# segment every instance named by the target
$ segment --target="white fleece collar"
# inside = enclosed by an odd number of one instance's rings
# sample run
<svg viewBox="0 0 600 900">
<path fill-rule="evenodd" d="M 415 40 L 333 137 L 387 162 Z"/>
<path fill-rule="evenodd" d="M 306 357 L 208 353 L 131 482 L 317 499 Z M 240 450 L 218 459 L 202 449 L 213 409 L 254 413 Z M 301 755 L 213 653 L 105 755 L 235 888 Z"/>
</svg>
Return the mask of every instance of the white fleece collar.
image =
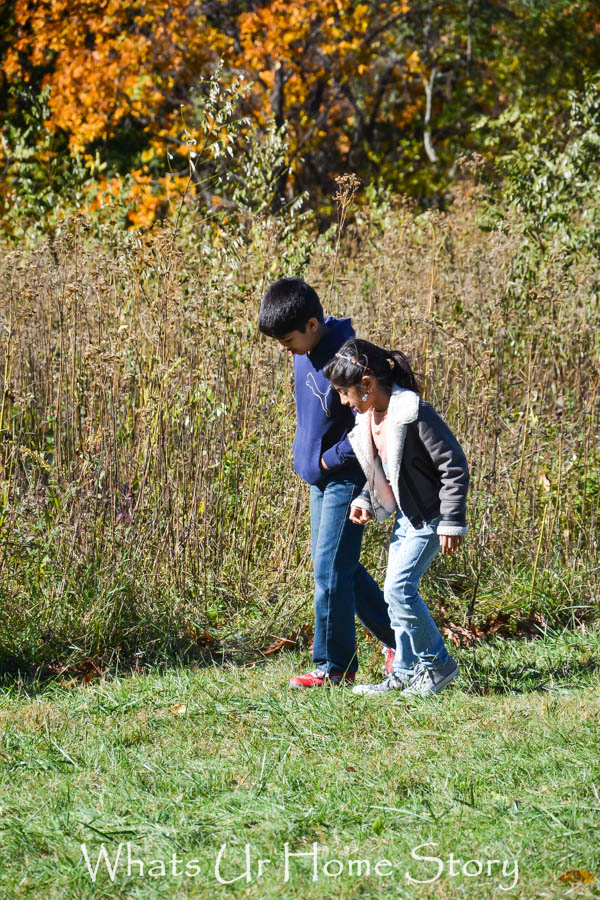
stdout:
<svg viewBox="0 0 600 900">
<path fill-rule="evenodd" d="M 388 412 L 388 417 L 396 424 L 408 424 L 418 419 L 419 405 L 420 396 L 413 391 L 394 385 L 389 403 Z"/>
</svg>

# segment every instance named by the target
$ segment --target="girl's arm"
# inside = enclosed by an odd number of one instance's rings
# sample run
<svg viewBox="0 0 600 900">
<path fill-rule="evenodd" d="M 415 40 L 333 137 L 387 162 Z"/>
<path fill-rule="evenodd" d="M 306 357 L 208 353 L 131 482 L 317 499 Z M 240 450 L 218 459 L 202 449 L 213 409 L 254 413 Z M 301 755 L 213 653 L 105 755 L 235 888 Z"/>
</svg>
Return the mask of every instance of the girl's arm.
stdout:
<svg viewBox="0 0 600 900">
<path fill-rule="evenodd" d="M 443 555 L 451 554 L 461 546 L 464 541 L 464 535 L 448 535 L 443 534 L 439 535 L 440 548 Z"/>
<path fill-rule="evenodd" d="M 349 514 L 349 519 L 354 523 L 360 525 L 364 525 L 373 519 L 372 514 L 368 510 L 352 505 Z"/>
<path fill-rule="evenodd" d="M 466 517 L 466 501 L 469 482 L 468 464 L 464 453 L 452 431 L 430 404 L 421 400 L 417 425 L 420 439 L 438 472 L 441 483 L 439 494 L 441 519 L 437 529 L 439 535 L 458 536 L 467 534 Z"/>
<path fill-rule="evenodd" d="M 349 515 L 349 519 L 356 524 L 363 525 L 373 519 L 373 513 L 368 484 L 366 483 L 360 494 L 352 501 L 351 507 Z"/>
</svg>

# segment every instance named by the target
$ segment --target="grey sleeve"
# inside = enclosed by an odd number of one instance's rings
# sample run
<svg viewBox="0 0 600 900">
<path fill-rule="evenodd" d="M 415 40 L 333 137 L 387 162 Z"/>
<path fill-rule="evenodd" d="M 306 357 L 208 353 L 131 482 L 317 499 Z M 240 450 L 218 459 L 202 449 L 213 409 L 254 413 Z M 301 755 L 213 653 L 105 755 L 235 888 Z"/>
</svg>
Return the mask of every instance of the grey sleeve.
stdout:
<svg viewBox="0 0 600 900">
<path fill-rule="evenodd" d="M 368 487 L 368 483 L 366 483 L 360 494 L 352 501 L 351 506 L 357 507 L 365 510 L 373 516 L 373 509 L 371 501 L 370 494 Z"/>
<path fill-rule="evenodd" d="M 439 474 L 441 485 L 439 493 L 441 520 L 438 526 L 438 534 L 466 534 L 466 501 L 469 482 L 468 464 L 463 450 L 451 430 L 429 403 L 421 401 L 419 408 L 418 431 L 420 439 Z"/>
</svg>

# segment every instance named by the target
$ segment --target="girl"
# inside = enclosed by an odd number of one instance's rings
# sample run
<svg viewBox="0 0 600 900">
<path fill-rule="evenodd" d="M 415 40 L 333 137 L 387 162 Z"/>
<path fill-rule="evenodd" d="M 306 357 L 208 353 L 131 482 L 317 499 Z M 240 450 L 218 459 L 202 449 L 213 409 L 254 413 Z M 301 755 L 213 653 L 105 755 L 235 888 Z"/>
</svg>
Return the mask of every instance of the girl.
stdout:
<svg viewBox="0 0 600 900">
<path fill-rule="evenodd" d="M 438 693 L 459 675 L 458 665 L 448 654 L 442 637 L 418 591 L 419 581 L 439 551 L 449 555 L 460 547 L 466 533 L 465 508 L 469 477 L 465 456 L 452 432 L 431 406 L 420 398 L 417 382 L 406 357 L 400 351 L 388 351 L 363 340 L 353 339 L 346 342 L 322 370 L 338 392 L 342 404 L 352 407 L 357 413 L 355 426 L 348 437 L 367 480 L 364 491 L 352 503 L 349 518 L 358 525 L 373 519 L 380 521 L 395 513 L 396 518 L 390 544 L 384 592 L 396 641 L 396 652 L 392 671 L 381 684 L 355 686 L 355 693 L 376 695 L 397 689 L 424 695 Z"/>
</svg>

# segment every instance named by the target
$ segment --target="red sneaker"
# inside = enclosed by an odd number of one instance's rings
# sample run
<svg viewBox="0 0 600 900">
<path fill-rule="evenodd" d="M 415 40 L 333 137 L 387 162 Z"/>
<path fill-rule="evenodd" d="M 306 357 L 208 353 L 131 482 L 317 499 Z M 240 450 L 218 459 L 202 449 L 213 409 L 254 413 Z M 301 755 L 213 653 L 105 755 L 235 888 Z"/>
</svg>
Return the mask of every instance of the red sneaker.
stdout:
<svg viewBox="0 0 600 900">
<path fill-rule="evenodd" d="M 392 674 L 393 670 L 394 663 L 395 657 L 395 649 L 384 646 L 382 649 L 382 652 L 385 660 L 383 668 L 383 674 L 386 676 Z"/>
<path fill-rule="evenodd" d="M 355 672 L 350 672 L 332 671 L 328 673 L 320 669 L 315 669 L 314 671 L 304 675 L 294 676 L 290 679 L 289 687 L 294 688 L 306 688 L 345 684 L 352 684 L 355 679 Z"/>
</svg>

